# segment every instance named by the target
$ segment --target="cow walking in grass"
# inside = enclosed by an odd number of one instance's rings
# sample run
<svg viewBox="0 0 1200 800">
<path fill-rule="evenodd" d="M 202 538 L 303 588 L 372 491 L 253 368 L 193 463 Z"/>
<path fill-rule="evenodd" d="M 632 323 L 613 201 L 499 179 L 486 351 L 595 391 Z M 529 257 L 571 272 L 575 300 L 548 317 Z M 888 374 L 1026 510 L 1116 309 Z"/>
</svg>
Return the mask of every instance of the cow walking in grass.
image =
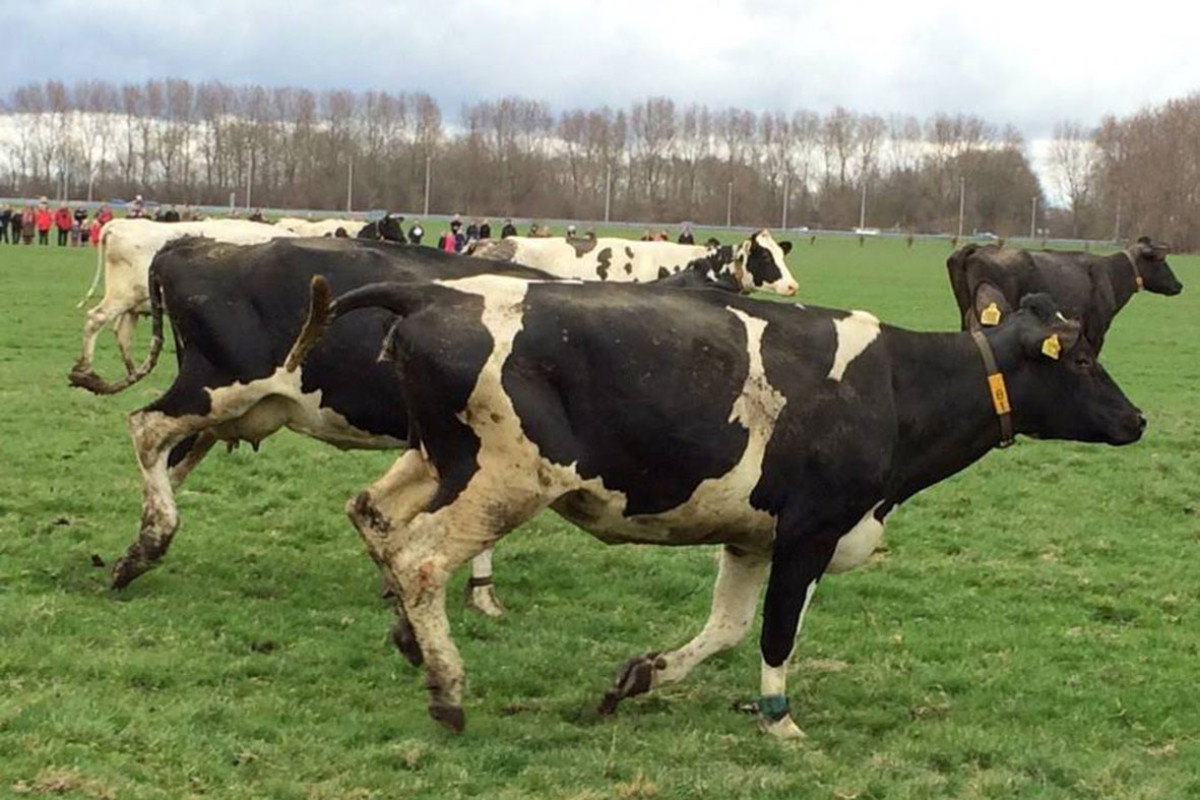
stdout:
<svg viewBox="0 0 1200 800">
<path fill-rule="evenodd" d="M 311 316 L 288 361 L 296 364 L 329 322 L 385 309 L 401 317 L 396 363 L 401 380 L 414 448 L 346 508 L 372 556 L 395 581 L 403 609 L 396 627 L 412 661 L 425 664 L 433 718 L 458 731 L 464 726 L 464 668 L 445 617 L 445 583 L 455 569 L 547 506 L 607 543 L 723 544 L 709 621 L 683 647 L 636 656 L 624 666 L 601 707 L 611 712 L 622 699 L 683 679 L 708 656 L 737 644 L 750 626 L 764 581 L 759 718 L 762 729 L 781 738 L 801 735 L 788 710 L 785 675 L 805 610 L 822 575 L 862 565 L 880 540 L 887 514 L 913 494 L 964 468 L 1016 433 L 1120 445 L 1138 440 L 1146 422 L 1094 358 L 1092 348 L 1044 295 L 1029 297 L 1004 323 L 981 334 L 916 333 L 884 325 L 869 314 L 783 305 L 710 291 L 677 292 L 608 285 L 563 285 L 487 276 L 423 285 L 378 284 L 351 292 L 328 304 L 328 287 L 316 280 Z"/>
<path fill-rule="evenodd" d="M 1143 236 L 1128 250 L 1105 256 L 1082 252 L 1010 250 L 995 246 L 968 245 L 954 252 L 947 261 L 950 282 L 962 319 L 962 330 L 975 330 L 996 325 L 1016 308 L 1020 298 L 1029 293 L 1042 292 L 1049 294 L 1066 317 L 1081 321 L 1083 333 L 1098 354 L 1102 348 L 1106 334 L 1117 313 L 1141 290 L 1171 296 L 1181 293 L 1182 285 L 1166 261 L 1166 248 Z"/>
</svg>

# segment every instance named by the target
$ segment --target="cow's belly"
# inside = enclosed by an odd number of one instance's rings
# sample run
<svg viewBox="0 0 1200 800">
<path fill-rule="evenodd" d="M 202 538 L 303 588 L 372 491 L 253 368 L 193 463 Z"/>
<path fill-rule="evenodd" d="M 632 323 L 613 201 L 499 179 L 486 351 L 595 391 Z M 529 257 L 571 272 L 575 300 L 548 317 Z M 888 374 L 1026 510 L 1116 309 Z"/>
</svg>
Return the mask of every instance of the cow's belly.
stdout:
<svg viewBox="0 0 1200 800">
<path fill-rule="evenodd" d="M 877 502 L 855 526 L 838 540 L 837 547 L 827 570 L 831 573 L 845 572 L 856 568 L 867 562 L 883 540 L 884 524 L 875 517 L 876 509 L 880 506 Z"/>
</svg>

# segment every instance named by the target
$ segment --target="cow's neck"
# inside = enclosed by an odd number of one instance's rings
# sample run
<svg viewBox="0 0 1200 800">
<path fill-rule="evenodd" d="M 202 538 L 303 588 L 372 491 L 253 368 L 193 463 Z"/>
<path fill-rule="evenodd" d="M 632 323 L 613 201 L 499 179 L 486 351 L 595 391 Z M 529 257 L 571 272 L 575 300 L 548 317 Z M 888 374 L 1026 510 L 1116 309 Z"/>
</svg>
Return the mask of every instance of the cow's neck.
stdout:
<svg viewBox="0 0 1200 800">
<path fill-rule="evenodd" d="M 1133 258 L 1128 252 L 1121 252 L 1109 256 L 1105 272 L 1110 284 L 1115 303 L 1114 313 L 1119 312 L 1138 290 L 1137 285 L 1139 274 L 1134 265 Z"/>
<path fill-rule="evenodd" d="M 915 493 L 965 468 L 999 444 L 1001 437 L 1000 423 L 992 403 L 987 381 L 987 373 L 979 350 L 969 334 L 930 334 L 890 329 L 887 334 L 891 354 L 899 439 L 889 479 L 889 502 L 898 503 Z"/>
</svg>

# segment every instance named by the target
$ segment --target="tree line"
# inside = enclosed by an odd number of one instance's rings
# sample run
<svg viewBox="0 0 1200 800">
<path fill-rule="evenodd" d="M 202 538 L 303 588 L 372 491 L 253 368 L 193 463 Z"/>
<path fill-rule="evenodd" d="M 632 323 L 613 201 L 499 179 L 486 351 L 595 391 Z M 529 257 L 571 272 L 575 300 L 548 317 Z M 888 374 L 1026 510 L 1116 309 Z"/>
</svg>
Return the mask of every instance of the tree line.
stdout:
<svg viewBox="0 0 1200 800">
<path fill-rule="evenodd" d="M 988 230 L 1003 235 L 1028 234 L 1032 215 L 1053 234 L 1105 238 L 1139 232 L 1193 243 L 1194 182 L 1197 119 L 1195 98 L 1119 120 L 1107 118 L 1097 131 L 1061 124 L 1052 156 L 1067 210 L 1049 210 L 1019 132 L 970 115 L 888 116 L 845 110 L 757 113 L 737 108 L 715 109 L 656 96 L 621 108 L 569 109 L 556 113 L 540 101 L 511 96 L 465 105 L 454 123 L 447 123 L 436 99 L 425 93 L 325 91 L 165 79 L 119 85 L 100 81 L 31 83 L 13 90 L 0 107 L 7 130 L 0 184 L 9 194 L 107 198 L 143 194 L 163 202 L 222 205 L 234 193 L 239 203 L 290 208 L 345 208 L 348 192 L 356 209 L 385 208 L 419 213 L 427 203 L 430 212 L 494 216 L 781 225 L 847 228 L 860 224 L 925 233 L 956 233 L 961 209 L 965 232 Z"/>
</svg>

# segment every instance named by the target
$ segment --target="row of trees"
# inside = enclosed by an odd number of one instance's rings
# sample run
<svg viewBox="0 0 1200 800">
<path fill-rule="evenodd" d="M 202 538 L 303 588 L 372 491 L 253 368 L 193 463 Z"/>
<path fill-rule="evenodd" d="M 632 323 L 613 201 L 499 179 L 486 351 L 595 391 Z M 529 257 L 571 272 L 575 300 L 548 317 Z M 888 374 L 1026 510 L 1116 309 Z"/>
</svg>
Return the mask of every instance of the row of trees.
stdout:
<svg viewBox="0 0 1200 800">
<path fill-rule="evenodd" d="M 435 99 L 426 94 L 305 90 L 166 79 L 119 86 L 95 81 L 68 86 L 54 80 L 19 87 L 4 101 L 0 183 L 13 195 L 128 196 L 139 193 L 173 203 L 222 204 L 235 192 L 239 203 L 302 208 L 344 208 L 349 191 L 355 207 L 421 211 L 427 200 L 430 212 L 478 215 L 723 223 L 789 225 L 848 227 L 858 226 L 866 197 L 866 225 L 929 232 L 956 232 L 961 205 L 966 229 L 1012 234 L 1029 231 L 1031 206 L 1045 207 L 1045 198 L 1017 132 L 972 116 L 882 116 L 837 109 L 825 115 L 804 111 L 790 114 L 678 105 L 668 98 L 651 98 L 626 108 L 568 109 L 556 115 L 542 102 L 513 97 L 467 105 L 454 125 L 447 124 Z M 1188 170 L 1173 170 L 1175 148 L 1197 147 L 1195 99 L 1125 120 L 1107 120 L 1096 133 L 1063 125 L 1053 157 L 1070 210 L 1049 219 L 1058 235 L 1113 236 L 1116 224 L 1182 238 L 1171 227 L 1197 215 L 1172 212 L 1182 194 L 1147 187 L 1143 179 L 1151 167 L 1182 182 Z M 1150 220 L 1161 221 L 1168 229 L 1144 227 Z"/>
</svg>

